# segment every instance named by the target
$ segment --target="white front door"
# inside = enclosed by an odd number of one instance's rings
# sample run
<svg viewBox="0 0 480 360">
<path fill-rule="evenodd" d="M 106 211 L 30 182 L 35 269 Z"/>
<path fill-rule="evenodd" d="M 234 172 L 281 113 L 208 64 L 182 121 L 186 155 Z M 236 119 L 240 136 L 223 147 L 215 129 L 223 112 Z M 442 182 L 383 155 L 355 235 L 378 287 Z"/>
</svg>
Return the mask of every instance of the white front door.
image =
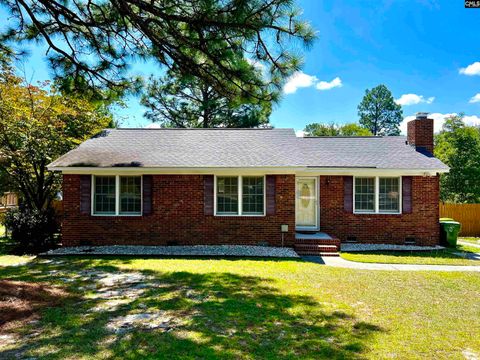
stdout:
<svg viewBox="0 0 480 360">
<path fill-rule="evenodd" d="M 318 194 L 317 177 L 296 177 L 296 229 L 314 230 L 318 229 Z"/>
</svg>

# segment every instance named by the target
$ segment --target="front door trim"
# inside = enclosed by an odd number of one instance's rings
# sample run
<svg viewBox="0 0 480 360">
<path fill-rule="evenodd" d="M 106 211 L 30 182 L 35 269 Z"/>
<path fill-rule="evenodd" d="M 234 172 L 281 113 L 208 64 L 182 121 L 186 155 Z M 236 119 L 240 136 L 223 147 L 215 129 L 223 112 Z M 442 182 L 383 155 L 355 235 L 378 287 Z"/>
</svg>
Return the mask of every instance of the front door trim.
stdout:
<svg viewBox="0 0 480 360">
<path fill-rule="evenodd" d="M 315 186 L 315 225 L 309 226 L 298 226 L 296 223 L 296 230 L 303 231 L 319 231 L 319 222 L 320 224 L 319 217 L 320 217 L 319 212 L 319 177 L 309 176 L 299 176 L 301 177 L 296 177 L 295 182 L 295 218 L 296 220 L 297 205 L 298 197 L 297 199 L 298 184 L 298 180 L 307 179 L 313 179 L 315 183 L 314 188 Z"/>
</svg>

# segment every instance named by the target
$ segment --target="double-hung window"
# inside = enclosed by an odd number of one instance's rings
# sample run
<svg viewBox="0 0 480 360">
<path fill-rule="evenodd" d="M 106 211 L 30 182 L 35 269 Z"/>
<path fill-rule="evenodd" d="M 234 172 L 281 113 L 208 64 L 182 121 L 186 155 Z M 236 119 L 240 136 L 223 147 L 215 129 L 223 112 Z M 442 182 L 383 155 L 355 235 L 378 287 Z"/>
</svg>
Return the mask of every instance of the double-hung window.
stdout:
<svg viewBox="0 0 480 360">
<path fill-rule="evenodd" d="M 399 177 L 356 177 L 354 185 L 354 213 L 372 213 L 393 214 L 397 214 L 401 212 L 400 204 L 401 182 Z"/>
<path fill-rule="evenodd" d="M 93 215 L 142 215 L 142 176 L 120 176 L 93 176 Z"/>
<path fill-rule="evenodd" d="M 379 212 L 386 213 L 400 213 L 400 178 L 379 178 Z"/>
<path fill-rule="evenodd" d="M 238 177 L 217 177 L 217 213 L 225 215 L 239 215 L 239 194 Z"/>
<path fill-rule="evenodd" d="M 216 215 L 237 215 L 252 216 L 264 215 L 265 211 L 265 180 L 264 176 L 216 176 L 216 197 L 215 201 L 216 207 Z"/>
<path fill-rule="evenodd" d="M 355 178 L 355 208 L 356 212 L 375 212 L 375 178 Z"/>
</svg>

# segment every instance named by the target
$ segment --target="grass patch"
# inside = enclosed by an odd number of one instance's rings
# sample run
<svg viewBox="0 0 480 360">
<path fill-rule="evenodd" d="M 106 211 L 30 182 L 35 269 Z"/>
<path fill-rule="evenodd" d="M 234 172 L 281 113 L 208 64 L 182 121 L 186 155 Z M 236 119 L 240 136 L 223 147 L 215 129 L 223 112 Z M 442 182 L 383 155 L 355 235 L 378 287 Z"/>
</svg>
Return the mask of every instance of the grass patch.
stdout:
<svg viewBox="0 0 480 360">
<path fill-rule="evenodd" d="M 17 341 L 6 345 L 0 344 L 0 358 L 33 357 L 45 359 L 103 359 L 107 358 L 138 359 L 150 358 L 187 359 L 365 359 L 373 358 L 438 359 L 462 358 L 465 351 L 480 355 L 480 323 L 479 319 L 480 273 L 466 273 L 362 271 L 329 267 L 297 260 L 235 259 L 184 259 L 86 258 L 72 257 L 51 260 L 37 259 L 24 266 L 0 268 L 0 278 L 52 286 L 61 286 L 74 300 L 64 300 L 59 307 L 42 307 L 38 324 L 23 325 L 16 330 Z M 112 320 L 144 312 L 157 312 L 176 325 L 167 329 L 135 330 L 116 334 L 108 331 L 108 325 Z M 139 287 L 131 286 L 132 293 L 114 309 L 102 310 L 102 306 L 113 299 L 115 294 L 110 288 L 106 298 L 99 297 L 106 285 L 105 278 L 125 275 L 127 279 L 146 276 Z M 123 279 L 115 286 L 125 286 Z M 461 300 L 461 310 L 456 304 Z"/>
<path fill-rule="evenodd" d="M 480 238 L 476 237 L 460 237 L 459 240 L 464 242 L 468 242 L 473 244 L 480 245 Z"/>
<path fill-rule="evenodd" d="M 33 259 L 35 257 L 26 255 L 19 256 L 10 254 L 13 248 L 14 250 L 14 245 L 8 237 L 2 236 L 4 237 L 0 237 L 0 267 L 4 266 L 8 266 L 17 265 L 23 264 Z"/>
<path fill-rule="evenodd" d="M 467 252 L 480 253 L 480 249 L 479 247 L 469 246 L 470 245 L 457 244 L 457 250 L 464 251 L 462 252 Z"/>
<path fill-rule="evenodd" d="M 473 247 L 466 247 L 458 244 L 457 249 L 448 249 L 429 251 L 379 251 L 357 252 L 341 252 L 340 255 L 344 259 L 352 261 L 368 263 L 380 263 L 403 264 L 445 265 L 476 265 L 480 266 L 480 261 L 465 259 L 454 253 L 457 252 L 472 252 Z"/>
<path fill-rule="evenodd" d="M 28 262 L 35 258 L 34 256 L 22 255 L 23 256 L 11 255 L 0 255 L 0 267 L 7 266 L 15 266 L 27 263 Z"/>
</svg>

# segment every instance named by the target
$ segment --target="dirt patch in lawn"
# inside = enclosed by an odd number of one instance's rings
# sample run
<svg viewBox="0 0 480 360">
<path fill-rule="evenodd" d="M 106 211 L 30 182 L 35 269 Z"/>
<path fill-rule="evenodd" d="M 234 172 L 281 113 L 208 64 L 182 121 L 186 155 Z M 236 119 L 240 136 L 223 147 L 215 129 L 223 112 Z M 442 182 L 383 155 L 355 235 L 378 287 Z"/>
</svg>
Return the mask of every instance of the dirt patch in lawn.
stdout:
<svg viewBox="0 0 480 360">
<path fill-rule="evenodd" d="M 60 288 L 39 283 L 24 282 L 18 281 L 0 280 L 0 335 L 8 333 L 18 328 L 39 318 L 39 311 L 41 308 L 57 306 L 70 295 Z"/>
</svg>

